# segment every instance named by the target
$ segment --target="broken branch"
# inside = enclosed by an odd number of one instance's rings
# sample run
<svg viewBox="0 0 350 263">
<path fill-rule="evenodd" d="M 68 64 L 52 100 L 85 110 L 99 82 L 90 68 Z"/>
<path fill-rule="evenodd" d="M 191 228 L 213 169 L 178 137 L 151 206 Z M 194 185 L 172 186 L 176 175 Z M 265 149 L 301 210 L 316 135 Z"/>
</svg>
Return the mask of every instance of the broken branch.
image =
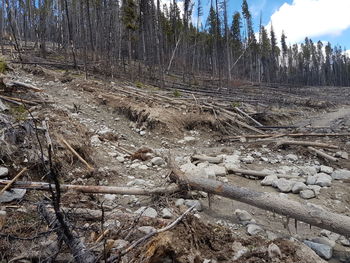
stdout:
<svg viewBox="0 0 350 263">
<path fill-rule="evenodd" d="M 90 171 L 93 171 L 94 169 L 90 164 L 77 153 L 67 141 L 63 138 L 61 138 L 61 141 L 71 153 L 77 157 L 81 162 L 85 164 Z"/>
<path fill-rule="evenodd" d="M 24 168 L 11 180 L 10 181 L 6 180 L 7 181 L 8 181 L 5 187 L 0 191 L 0 195 L 4 193 L 7 189 L 9 189 L 14 182 L 26 171 L 29 170 L 26 167 Z"/>
<path fill-rule="evenodd" d="M 59 189 L 62 191 L 67 191 L 71 190 L 78 191 L 84 193 L 108 194 L 137 195 L 145 195 L 168 194 L 175 193 L 181 189 L 176 185 L 172 185 L 168 187 L 162 187 L 151 189 L 130 188 L 126 187 L 104 186 L 81 185 L 77 185 L 61 184 Z M 50 191 L 50 184 L 42 182 L 26 182 L 20 181 L 14 183 L 14 187 L 22 189 L 39 190 Z M 0 180 L 0 185 L 5 185 L 9 183 L 9 180 Z M 54 186 L 52 183 L 51 187 L 53 188 Z"/>
<path fill-rule="evenodd" d="M 328 154 L 321 150 L 313 148 L 314 147 L 309 146 L 309 147 L 306 148 L 311 152 L 313 152 L 322 157 L 326 159 L 331 161 L 336 162 L 338 161 L 338 159 Z"/>
<path fill-rule="evenodd" d="M 279 147 L 285 145 L 294 145 L 307 146 L 311 146 L 325 148 L 335 149 L 339 149 L 339 147 L 335 145 L 323 143 L 314 142 L 310 141 L 280 141 L 282 142 L 278 142 L 277 145 Z"/>
</svg>

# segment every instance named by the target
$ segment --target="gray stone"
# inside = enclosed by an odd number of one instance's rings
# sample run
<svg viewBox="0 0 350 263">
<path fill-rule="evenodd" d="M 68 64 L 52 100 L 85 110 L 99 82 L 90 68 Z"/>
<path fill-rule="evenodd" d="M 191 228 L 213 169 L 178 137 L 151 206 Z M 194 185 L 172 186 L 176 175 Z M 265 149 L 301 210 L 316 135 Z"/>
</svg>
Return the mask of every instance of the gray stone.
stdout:
<svg viewBox="0 0 350 263">
<path fill-rule="evenodd" d="M 182 205 L 184 205 L 185 201 L 184 199 L 180 198 L 181 199 L 177 199 L 175 203 L 175 206 L 178 207 Z"/>
<path fill-rule="evenodd" d="M 195 210 L 200 211 L 202 211 L 202 206 L 201 202 L 197 200 L 196 200 L 189 199 L 185 200 L 184 204 L 188 207 L 190 207 L 195 206 Z"/>
<path fill-rule="evenodd" d="M 183 142 L 192 142 L 196 141 L 196 138 L 191 136 L 185 136 L 183 140 L 185 141 Z"/>
<path fill-rule="evenodd" d="M 293 162 L 298 160 L 298 156 L 294 154 L 289 154 L 287 155 L 286 155 L 285 159 L 290 161 L 294 161 Z"/>
<path fill-rule="evenodd" d="M 135 210 L 135 213 L 140 214 L 142 214 L 142 216 L 150 217 L 152 218 L 156 218 L 158 215 L 157 211 L 153 208 L 149 207 L 143 207 L 139 208 L 136 212 Z"/>
<path fill-rule="evenodd" d="M 165 164 L 165 162 L 163 158 L 159 157 L 155 157 L 151 159 L 151 163 L 154 165 L 158 165 L 159 166 Z"/>
<path fill-rule="evenodd" d="M 268 246 L 268 254 L 271 259 L 278 258 L 282 257 L 282 254 L 280 249 L 276 244 L 272 243 Z"/>
<path fill-rule="evenodd" d="M 146 131 L 143 131 L 143 130 L 138 133 L 142 136 L 146 135 Z"/>
<path fill-rule="evenodd" d="M 315 184 L 320 186 L 323 187 L 327 186 L 331 186 L 332 182 L 332 177 L 328 174 L 324 173 L 320 173 L 316 175 L 316 180 Z"/>
<path fill-rule="evenodd" d="M 321 235 L 326 237 L 331 240 L 336 241 L 340 238 L 340 234 L 334 233 L 328 230 L 322 230 L 320 233 Z"/>
<path fill-rule="evenodd" d="M 302 172 L 302 174 L 307 175 L 312 175 L 310 176 L 317 174 L 317 173 L 319 169 L 315 166 L 302 166 L 304 167 L 300 167 L 300 168 Z"/>
<path fill-rule="evenodd" d="M 4 167 L 0 167 L 0 178 L 2 178 L 7 177 L 9 172 L 8 168 Z"/>
<path fill-rule="evenodd" d="M 266 176 L 261 182 L 261 185 L 266 186 L 270 186 L 274 183 L 273 182 L 278 180 L 278 179 L 277 175 L 268 175 L 270 176 Z"/>
<path fill-rule="evenodd" d="M 148 234 L 156 231 L 156 229 L 154 227 L 150 226 L 140 226 L 142 227 L 138 227 L 138 230 L 145 234 Z"/>
<path fill-rule="evenodd" d="M 121 239 L 117 239 L 119 240 L 114 240 L 113 248 L 119 250 L 123 249 L 124 248 L 129 245 L 129 242 L 125 240 Z"/>
<path fill-rule="evenodd" d="M 343 151 L 338 151 L 340 152 L 336 152 L 335 156 L 338 157 L 345 159 L 349 159 L 349 154 L 348 153 Z"/>
<path fill-rule="evenodd" d="M 314 192 L 317 197 L 320 193 L 320 191 L 322 187 L 317 185 L 309 185 L 308 187 L 309 189 L 314 191 Z"/>
<path fill-rule="evenodd" d="M 320 167 L 320 172 L 328 174 L 333 174 L 331 173 L 335 170 L 333 168 L 328 166 L 322 165 Z"/>
<path fill-rule="evenodd" d="M 205 169 L 204 167 L 204 172 L 206 177 L 210 179 L 216 179 L 216 176 L 215 171 L 213 167 L 206 167 Z"/>
<path fill-rule="evenodd" d="M 96 146 L 100 144 L 101 144 L 101 140 L 100 140 L 98 135 L 93 135 L 90 140 L 92 146 Z"/>
<path fill-rule="evenodd" d="M 8 108 L 0 99 L 0 112 L 8 111 L 9 110 L 9 106 Z"/>
<path fill-rule="evenodd" d="M 271 240 L 272 241 L 278 238 L 278 236 L 274 233 L 270 231 L 266 231 L 267 239 Z"/>
<path fill-rule="evenodd" d="M 161 212 L 162 218 L 168 219 L 173 217 L 171 210 L 168 208 L 163 208 Z"/>
<path fill-rule="evenodd" d="M 315 197 L 316 195 L 314 191 L 309 189 L 305 189 L 307 190 L 303 190 L 300 192 L 300 196 L 304 199 L 310 199 Z"/>
<path fill-rule="evenodd" d="M 323 258 L 328 260 L 332 258 L 332 255 L 333 251 L 332 247 L 326 245 L 313 242 L 305 240 L 304 243 L 305 244 L 309 247 L 316 252 L 316 254 Z"/>
<path fill-rule="evenodd" d="M 298 194 L 301 191 L 307 189 L 307 187 L 304 183 L 300 182 L 296 182 L 293 187 L 292 190 L 292 191 L 294 194 Z"/>
<path fill-rule="evenodd" d="M 295 183 L 295 182 L 282 178 L 280 179 L 276 182 L 277 189 L 278 188 L 281 192 L 286 193 L 287 193 L 291 191 Z"/>
<path fill-rule="evenodd" d="M 204 171 L 204 168 L 200 167 L 197 166 L 190 162 L 187 163 L 180 166 L 181 171 L 182 171 L 187 174 L 191 176 L 196 176 L 205 177 L 206 175 Z"/>
<path fill-rule="evenodd" d="M 307 185 L 314 185 L 315 184 L 317 179 L 316 176 L 308 176 L 306 182 Z"/>
<path fill-rule="evenodd" d="M 255 160 L 254 157 L 250 156 L 245 157 L 241 158 L 241 161 L 247 164 L 252 164 L 254 161 Z"/>
<path fill-rule="evenodd" d="M 118 162 L 123 163 L 125 162 L 125 158 L 121 156 L 119 156 L 116 158 Z"/>
<path fill-rule="evenodd" d="M 236 209 L 234 212 L 234 213 L 237 217 L 239 220 L 240 221 L 249 221 L 253 219 L 251 215 L 246 211 L 244 210 Z"/>
<path fill-rule="evenodd" d="M 334 180 L 339 180 L 350 179 L 350 171 L 345 169 L 339 169 L 335 170 L 332 174 L 333 175 L 331 175 Z"/>
<path fill-rule="evenodd" d="M 26 190 L 24 189 L 13 189 L 6 191 L 1 195 L 0 196 L 0 203 L 4 203 L 9 202 L 16 200 L 22 199 L 26 193 Z"/>
<path fill-rule="evenodd" d="M 227 172 L 225 167 L 224 166 L 214 165 L 209 166 L 212 167 L 214 171 L 216 176 L 225 176 Z"/>
<path fill-rule="evenodd" d="M 339 243 L 344 246 L 349 247 L 350 247 L 350 240 L 347 238 L 343 236 L 342 235 L 339 239 Z"/>
<path fill-rule="evenodd" d="M 143 164 L 140 165 L 136 168 L 143 170 L 147 170 L 148 168 L 148 166 Z"/>
<path fill-rule="evenodd" d="M 261 227 L 255 224 L 248 224 L 247 227 L 247 233 L 250 235 L 256 235 L 264 231 Z"/>
<path fill-rule="evenodd" d="M 329 246 L 333 248 L 336 244 L 337 243 L 333 240 L 328 239 L 327 237 L 321 236 L 322 237 L 317 237 L 312 239 L 311 241 L 316 243 L 323 244 Z"/>
</svg>

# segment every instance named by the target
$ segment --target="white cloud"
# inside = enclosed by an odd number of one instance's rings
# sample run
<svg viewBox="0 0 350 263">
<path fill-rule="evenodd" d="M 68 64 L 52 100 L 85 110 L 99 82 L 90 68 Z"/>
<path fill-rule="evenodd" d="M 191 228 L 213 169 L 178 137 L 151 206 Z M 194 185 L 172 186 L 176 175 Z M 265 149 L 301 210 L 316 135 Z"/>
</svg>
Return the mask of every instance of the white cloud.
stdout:
<svg viewBox="0 0 350 263">
<path fill-rule="evenodd" d="M 280 38 L 283 29 L 289 43 L 293 43 L 303 41 L 307 37 L 317 37 L 327 35 L 332 35 L 336 36 L 341 34 L 345 30 L 350 27 L 350 0 L 293 0 L 292 4 L 285 3 L 271 16 L 269 24 L 267 26 L 269 30 L 271 22 L 278 38 Z"/>
</svg>

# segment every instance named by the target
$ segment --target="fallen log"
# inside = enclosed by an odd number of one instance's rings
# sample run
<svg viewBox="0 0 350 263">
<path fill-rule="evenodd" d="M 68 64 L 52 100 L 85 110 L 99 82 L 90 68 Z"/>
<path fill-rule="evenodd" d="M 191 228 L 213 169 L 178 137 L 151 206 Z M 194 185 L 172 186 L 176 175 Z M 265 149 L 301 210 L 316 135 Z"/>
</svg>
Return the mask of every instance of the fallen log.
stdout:
<svg viewBox="0 0 350 263">
<path fill-rule="evenodd" d="M 284 136 L 289 137 L 333 137 L 350 136 L 350 133 L 287 133 L 283 134 L 262 134 L 254 135 L 246 134 L 238 136 L 229 136 L 221 138 L 221 140 L 240 140 L 242 137 L 247 138 L 253 138 L 251 139 L 257 138 L 255 139 L 262 138 L 278 137 L 282 137 Z"/>
<path fill-rule="evenodd" d="M 172 170 L 171 179 L 188 190 L 189 187 L 195 190 L 205 191 L 205 192 L 218 195 L 242 202 L 262 209 L 271 211 L 312 225 L 338 233 L 347 237 L 350 237 L 350 217 L 331 212 L 310 203 L 304 204 L 285 198 L 273 193 L 257 192 L 249 189 L 228 184 L 198 176 L 188 176 L 177 168 L 174 164 L 174 161 L 170 159 L 170 163 Z"/>
<path fill-rule="evenodd" d="M 24 88 L 29 89 L 35 92 L 41 92 L 44 90 L 39 88 L 38 88 L 33 85 L 17 81 L 11 81 L 11 82 L 7 84 L 10 86 L 18 86 Z"/>
<path fill-rule="evenodd" d="M 192 161 L 196 161 L 197 160 L 203 162 L 207 162 L 215 164 L 218 164 L 222 162 L 223 160 L 223 158 L 221 157 L 215 157 L 203 155 L 194 155 L 190 158 L 192 158 Z"/>
<path fill-rule="evenodd" d="M 285 145 L 294 145 L 307 146 L 311 146 L 325 148 L 335 149 L 339 149 L 339 147 L 335 145 L 324 143 L 315 142 L 309 141 L 280 141 L 282 142 L 278 142 L 277 145 L 279 147 Z"/>
<path fill-rule="evenodd" d="M 321 150 L 313 148 L 314 147 L 309 146 L 309 147 L 306 148 L 311 152 L 313 152 L 322 157 L 325 159 L 329 160 L 333 162 L 337 162 L 338 160 L 338 159 L 328 154 Z"/>
<path fill-rule="evenodd" d="M 228 172 L 236 173 L 238 174 L 254 176 L 263 178 L 271 174 L 264 172 L 251 170 L 247 170 L 231 167 L 227 168 Z"/>
<path fill-rule="evenodd" d="M 181 189 L 176 185 L 172 185 L 168 187 L 162 187 L 151 189 L 130 188 L 126 187 L 104 186 L 80 185 L 60 184 L 60 190 L 64 192 L 69 190 L 78 191 L 84 193 L 106 194 L 139 195 L 145 195 L 168 194 L 175 193 Z M 13 187 L 16 188 L 34 190 L 40 190 L 49 191 L 50 187 L 49 183 L 39 182 L 31 182 L 17 181 L 12 184 Z M 0 180 L 0 185 L 7 185 L 11 180 Z M 55 185 L 51 185 L 52 189 Z"/>
<path fill-rule="evenodd" d="M 34 102 L 22 99 L 0 95 L 0 98 L 4 100 L 18 105 L 25 104 L 31 105 L 35 106 L 33 105 L 38 105 L 38 103 L 36 102 Z"/>
</svg>

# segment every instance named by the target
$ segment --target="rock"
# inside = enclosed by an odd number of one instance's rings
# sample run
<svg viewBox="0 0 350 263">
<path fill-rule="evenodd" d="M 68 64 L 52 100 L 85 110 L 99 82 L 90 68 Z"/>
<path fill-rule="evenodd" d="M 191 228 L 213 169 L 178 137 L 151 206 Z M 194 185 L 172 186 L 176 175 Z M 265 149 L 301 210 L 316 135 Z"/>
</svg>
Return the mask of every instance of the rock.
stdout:
<svg viewBox="0 0 350 263">
<path fill-rule="evenodd" d="M 242 245 L 242 243 L 235 241 L 232 245 L 232 247 L 234 251 L 234 255 L 232 259 L 234 261 L 235 261 L 240 258 L 245 254 L 249 252 L 249 249 L 246 247 Z"/>
<path fill-rule="evenodd" d="M 318 196 L 320 194 L 321 186 L 315 185 L 309 185 L 308 187 L 309 189 L 314 191 L 315 195 Z"/>
<path fill-rule="evenodd" d="M 347 238 L 343 236 L 341 236 L 338 241 L 339 241 L 340 244 L 347 247 L 350 247 L 350 240 Z"/>
<path fill-rule="evenodd" d="M 323 187 L 327 186 L 331 186 L 332 182 L 332 177 L 328 174 L 324 173 L 320 173 L 316 175 L 316 180 L 315 184 L 320 186 Z"/>
<path fill-rule="evenodd" d="M 301 191 L 307 189 L 307 187 L 304 183 L 300 182 L 296 182 L 292 188 L 292 192 L 295 194 L 297 194 Z"/>
<path fill-rule="evenodd" d="M 185 136 L 183 140 L 185 142 L 192 142 L 196 141 L 196 138 L 191 136 Z"/>
<path fill-rule="evenodd" d="M 316 254 L 323 258 L 328 260 L 332 258 L 333 249 L 330 246 L 313 242 L 305 240 L 303 243 L 307 245 L 309 247 L 316 252 Z"/>
<path fill-rule="evenodd" d="M 274 233 L 270 231 L 266 231 L 267 239 L 271 240 L 272 241 L 278 238 L 278 236 Z"/>
<path fill-rule="evenodd" d="M 208 167 L 212 168 L 214 171 L 216 176 L 226 176 L 227 172 L 225 167 L 217 165 L 212 165 Z"/>
<path fill-rule="evenodd" d="M 347 152 L 341 151 L 337 151 L 339 152 L 336 152 L 335 156 L 338 157 L 342 158 L 343 159 L 349 159 L 349 156 Z"/>
<path fill-rule="evenodd" d="M 108 219 L 110 220 L 107 220 L 103 223 L 103 227 L 107 229 L 114 229 L 120 227 L 121 223 L 117 220 L 113 219 Z"/>
<path fill-rule="evenodd" d="M 0 167 L 0 178 L 2 178 L 7 177 L 9 172 L 8 168 L 4 167 Z"/>
<path fill-rule="evenodd" d="M 205 177 L 206 175 L 204 171 L 204 168 L 199 167 L 190 162 L 187 163 L 180 166 L 180 170 L 187 174 L 191 176 L 196 176 L 203 177 L 203 176 Z"/>
<path fill-rule="evenodd" d="M 148 168 L 148 166 L 143 164 L 140 165 L 136 168 L 143 170 L 147 170 Z"/>
<path fill-rule="evenodd" d="M 328 166 L 322 165 L 320 167 L 320 172 L 328 174 L 332 174 L 334 170 L 333 168 Z"/>
<path fill-rule="evenodd" d="M 263 230 L 260 226 L 259 226 L 255 224 L 248 224 L 247 227 L 247 231 L 249 235 L 256 235 L 264 231 Z"/>
<path fill-rule="evenodd" d="M 6 191 L 1 195 L 0 196 L 0 203 L 4 203 L 9 202 L 16 200 L 22 199 L 26 193 L 26 190 L 24 189 L 13 189 Z"/>
<path fill-rule="evenodd" d="M 277 175 L 268 175 L 270 176 L 266 176 L 261 182 L 261 185 L 266 186 L 270 186 L 274 183 L 273 182 L 278 180 L 278 179 Z"/>
<path fill-rule="evenodd" d="M 315 184 L 317 179 L 316 176 L 308 176 L 306 182 L 307 185 L 314 185 Z"/>
<path fill-rule="evenodd" d="M 277 258 L 278 256 L 278 258 L 282 257 L 282 254 L 280 249 L 276 244 L 272 243 L 268 246 L 268 254 L 271 259 Z"/>
<path fill-rule="evenodd" d="M 295 182 L 282 178 L 277 180 L 276 185 L 279 190 L 284 193 L 287 193 L 291 191 L 295 183 Z"/>
<path fill-rule="evenodd" d="M 101 140 L 100 140 L 98 135 L 93 135 L 90 140 L 92 146 L 96 146 L 101 144 Z"/>
<path fill-rule="evenodd" d="M 137 162 L 132 164 L 131 163 L 130 168 L 134 169 L 139 167 L 140 165 L 141 164 Z"/>
<path fill-rule="evenodd" d="M 138 230 L 145 234 L 148 234 L 156 231 L 156 229 L 154 227 L 150 226 L 140 226 L 142 227 L 138 227 Z"/>
<path fill-rule="evenodd" d="M 190 207 L 195 206 L 195 208 L 194 209 L 198 211 L 202 211 L 202 203 L 201 205 L 200 201 L 196 200 L 188 199 L 186 201 L 185 199 L 184 205 L 187 205 L 185 206 Z"/>
<path fill-rule="evenodd" d="M 121 156 L 119 156 L 116 158 L 118 162 L 123 163 L 125 162 L 125 158 Z"/>
<path fill-rule="evenodd" d="M 254 157 L 250 156 L 245 157 L 241 158 L 241 161 L 247 164 L 252 164 L 254 161 L 255 160 Z"/>
<path fill-rule="evenodd" d="M 316 243 L 323 244 L 329 246 L 333 248 L 336 244 L 337 243 L 333 240 L 328 239 L 327 237 L 321 236 L 322 237 L 317 237 L 312 239 L 311 241 Z"/>
<path fill-rule="evenodd" d="M 339 169 L 335 170 L 332 174 L 333 175 L 331 175 L 334 180 L 339 180 L 350 179 L 350 171 L 345 169 Z"/>
<path fill-rule="evenodd" d="M 291 161 L 295 162 L 296 161 L 298 160 L 298 156 L 294 154 L 289 154 L 287 155 L 286 155 L 285 159 Z"/>
<path fill-rule="evenodd" d="M 143 207 L 139 208 L 136 212 L 135 210 L 135 213 L 140 214 L 142 214 L 142 216 L 150 217 L 152 218 L 156 218 L 158 215 L 157 211 L 154 208 L 150 207 Z"/>
<path fill-rule="evenodd" d="M 143 130 L 138 133 L 142 136 L 146 135 L 146 131 L 143 131 Z"/>
<path fill-rule="evenodd" d="M 301 167 L 298 167 L 302 170 L 302 174 L 307 176 L 311 175 L 310 176 L 317 174 L 318 170 L 319 171 L 318 167 L 314 166 L 305 166 Z"/>
<path fill-rule="evenodd" d="M 178 207 L 182 205 L 184 205 L 185 201 L 184 199 L 180 198 L 181 199 L 177 199 L 175 203 L 175 206 Z"/>
<path fill-rule="evenodd" d="M 163 158 L 159 157 L 155 157 L 151 159 L 151 163 L 154 165 L 158 165 L 159 166 L 165 164 L 165 162 Z"/>
<path fill-rule="evenodd" d="M 350 248 L 338 245 L 333 248 L 333 252 L 332 259 L 334 259 L 336 263 L 337 262 L 349 263 L 350 261 Z"/>
<path fill-rule="evenodd" d="M 249 221 L 253 219 L 253 218 L 248 212 L 244 210 L 236 209 L 234 212 L 234 213 L 237 217 L 239 220 L 240 221 Z"/>
<path fill-rule="evenodd" d="M 168 219 L 173 217 L 171 210 L 168 208 L 163 208 L 161 212 L 162 218 Z"/>
<path fill-rule="evenodd" d="M 340 235 L 336 233 L 334 233 L 328 230 L 322 230 L 320 233 L 321 235 L 326 237 L 331 240 L 336 241 L 340 238 Z"/>
<path fill-rule="evenodd" d="M 304 199 L 310 199 L 316 197 L 316 195 L 314 191 L 309 189 L 307 189 L 300 191 L 300 197 L 302 197 Z"/>
<path fill-rule="evenodd" d="M 210 179 L 214 179 L 214 180 L 216 179 L 216 175 L 215 171 L 213 167 L 206 167 L 205 169 L 204 167 L 204 172 L 206 177 Z"/>
<path fill-rule="evenodd" d="M 119 240 L 114 240 L 113 247 L 115 249 L 120 250 L 124 248 L 129 245 L 129 242 L 125 240 L 121 239 L 117 239 Z"/>
<path fill-rule="evenodd" d="M 111 201 L 114 201 L 116 199 L 116 195 L 114 194 L 105 194 L 104 197 L 104 199 Z"/>
</svg>

